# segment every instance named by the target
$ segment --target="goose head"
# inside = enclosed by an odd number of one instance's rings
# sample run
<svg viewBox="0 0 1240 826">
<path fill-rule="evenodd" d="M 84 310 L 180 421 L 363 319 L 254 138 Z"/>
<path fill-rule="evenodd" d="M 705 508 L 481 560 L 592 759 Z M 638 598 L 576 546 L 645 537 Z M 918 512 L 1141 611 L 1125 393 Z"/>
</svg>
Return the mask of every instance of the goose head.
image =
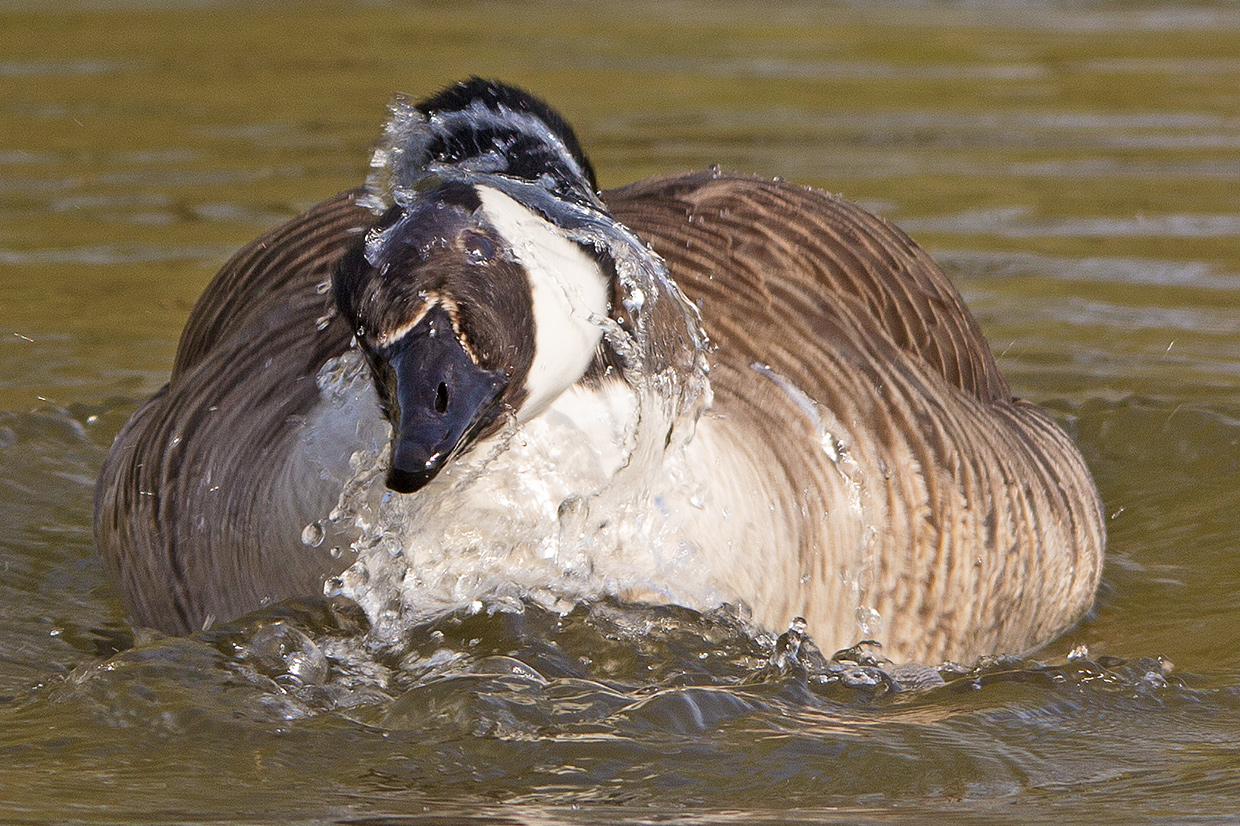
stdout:
<svg viewBox="0 0 1240 826">
<path fill-rule="evenodd" d="M 385 484 L 395 492 L 412 493 L 424 487 L 457 456 L 510 420 L 521 422 L 538 415 L 570 386 L 582 379 L 604 350 L 602 320 L 608 317 L 615 274 L 605 249 L 573 237 L 572 228 L 591 223 L 614 223 L 595 195 L 592 173 L 570 129 L 544 105 L 518 90 L 474 79 L 413 107 L 398 99 L 377 164 L 384 176 L 369 192 L 380 214 L 371 229 L 345 254 L 332 279 L 336 301 L 370 367 L 382 409 L 392 428 L 391 457 Z"/>
</svg>

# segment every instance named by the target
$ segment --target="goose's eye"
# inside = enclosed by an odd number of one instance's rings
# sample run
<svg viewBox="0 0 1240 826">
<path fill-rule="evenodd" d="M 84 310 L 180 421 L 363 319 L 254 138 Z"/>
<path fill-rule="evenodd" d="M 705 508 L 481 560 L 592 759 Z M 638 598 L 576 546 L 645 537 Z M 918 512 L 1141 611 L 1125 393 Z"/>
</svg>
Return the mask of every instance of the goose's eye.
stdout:
<svg viewBox="0 0 1240 826">
<path fill-rule="evenodd" d="M 466 232 L 464 239 L 464 247 L 471 263 L 485 263 L 493 260 L 495 253 L 495 245 L 485 236 L 476 232 Z"/>
</svg>

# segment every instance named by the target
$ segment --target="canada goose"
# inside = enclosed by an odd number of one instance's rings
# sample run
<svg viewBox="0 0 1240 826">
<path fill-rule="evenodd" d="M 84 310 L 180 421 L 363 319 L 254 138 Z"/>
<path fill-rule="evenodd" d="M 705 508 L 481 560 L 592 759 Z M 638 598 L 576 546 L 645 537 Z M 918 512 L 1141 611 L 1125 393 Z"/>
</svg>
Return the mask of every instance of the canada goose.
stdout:
<svg viewBox="0 0 1240 826">
<path fill-rule="evenodd" d="M 802 615 L 820 646 L 842 647 L 873 636 L 892 659 L 929 661 L 1030 650 L 1082 618 L 1098 584 L 1105 539 L 1098 495 L 1083 460 L 1064 432 L 1038 406 L 1013 398 L 974 319 L 936 263 L 898 228 L 844 199 L 793 184 L 713 171 L 656 177 L 602 193 L 572 130 L 552 108 L 519 89 L 474 78 L 414 105 L 398 97 L 367 186 L 329 199 L 243 248 L 210 283 L 184 329 L 169 383 L 138 410 L 117 438 L 98 479 L 94 531 L 105 564 L 136 623 L 182 634 L 288 597 L 321 593 L 327 578 L 355 586 L 377 572 L 397 580 L 375 598 L 444 605 L 486 596 L 500 584 L 569 600 L 609 594 L 700 608 L 731 603 L 773 632 Z M 329 516 L 347 485 L 366 487 L 366 455 L 383 464 L 370 490 L 390 489 L 381 502 L 411 507 L 400 541 L 422 545 L 392 568 L 347 548 L 363 528 Z"/>
</svg>

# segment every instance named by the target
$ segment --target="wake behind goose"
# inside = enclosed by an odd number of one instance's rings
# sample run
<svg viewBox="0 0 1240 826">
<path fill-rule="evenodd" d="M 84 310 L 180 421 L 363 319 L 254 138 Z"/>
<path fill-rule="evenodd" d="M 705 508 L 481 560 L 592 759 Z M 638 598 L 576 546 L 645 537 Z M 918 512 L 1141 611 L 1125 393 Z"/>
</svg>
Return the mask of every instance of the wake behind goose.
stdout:
<svg viewBox="0 0 1240 826">
<path fill-rule="evenodd" d="M 381 631 L 482 599 L 531 599 L 553 606 L 607 596 L 707 609 L 730 604 L 770 631 L 801 615 L 824 648 L 877 637 L 893 659 L 926 661 L 1029 650 L 1068 628 L 1089 609 L 1106 543 L 1097 493 L 1082 459 L 1065 434 L 1040 408 L 1013 398 L 976 324 L 940 268 L 900 230 L 845 200 L 799 186 L 716 172 L 662 176 L 598 194 L 591 166 L 570 127 L 547 105 L 514 87 L 473 79 L 415 105 L 397 98 L 367 187 L 332 198 L 241 250 L 209 285 L 187 322 L 170 382 L 122 429 L 101 473 L 96 495 L 95 540 L 135 622 L 181 634 L 285 598 L 330 589 L 358 600 Z"/>
</svg>

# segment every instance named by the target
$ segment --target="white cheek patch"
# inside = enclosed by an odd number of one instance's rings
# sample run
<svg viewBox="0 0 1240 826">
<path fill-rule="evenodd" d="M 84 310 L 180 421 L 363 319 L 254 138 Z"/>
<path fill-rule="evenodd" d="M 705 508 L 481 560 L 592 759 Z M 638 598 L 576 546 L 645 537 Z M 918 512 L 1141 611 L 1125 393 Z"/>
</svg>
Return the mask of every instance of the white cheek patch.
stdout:
<svg viewBox="0 0 1240 826">
<path fill-rule="evenodd" d="M 580 379 L 593 359 L 602 336 L 602 330 L 595 319 L 607 315 L 608 280 L 598 262 L 577 244 L 565 238 L 555 226 L 502 192 L 479 185 L 476 190 L 481 201 L 483 215 L 507 243 L 516 261 L 522 265 L 528 274 L 535 327 L 535 351 L 526 384 L 528 396 L 518 413 L 518 419 L 524 421 L 537 415 L 565 390 Z"/>
</svg>

